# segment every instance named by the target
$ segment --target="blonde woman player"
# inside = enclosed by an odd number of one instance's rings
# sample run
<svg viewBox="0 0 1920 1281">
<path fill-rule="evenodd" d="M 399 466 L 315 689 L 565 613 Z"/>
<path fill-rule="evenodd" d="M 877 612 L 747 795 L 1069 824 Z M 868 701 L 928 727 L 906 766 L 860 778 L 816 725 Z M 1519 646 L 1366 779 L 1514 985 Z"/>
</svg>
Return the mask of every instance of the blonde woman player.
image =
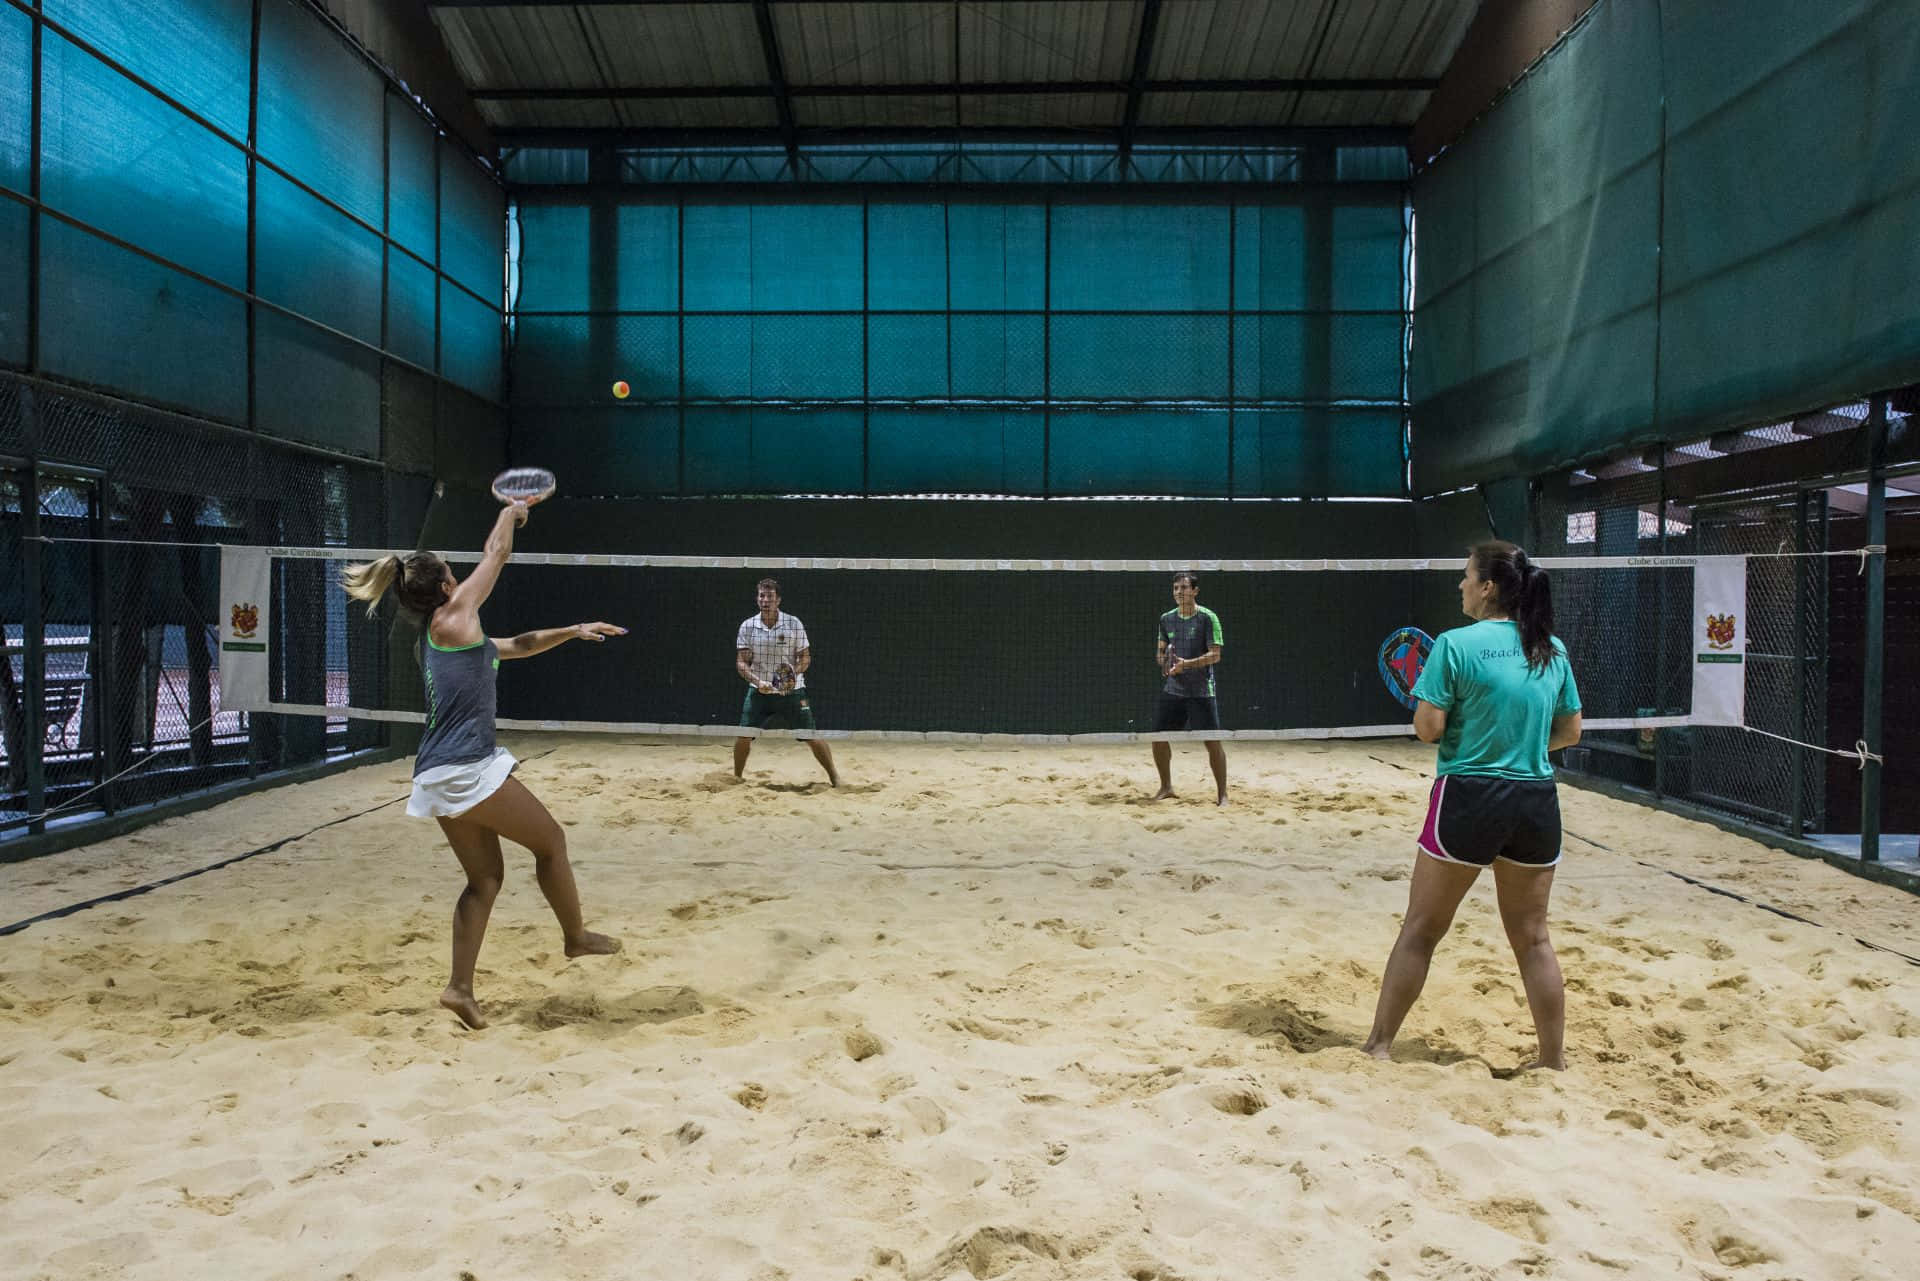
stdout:
<svg viewBox="0 0 1920 1281">
<path fill-rule="evenodd" d="M 423 621 L 422 659 L 427 705 L 426 729 L 417 752 L 408 814 L 436 819 L 468 878 L 454 910 L 451 975 L 440 1002 L 475 1030 L 487 1024 L 473 991 L 474 966 L 504 874 L 501 837 L 524 846 L 534 854 L 537 880 L 562 929 L 567 957 L 618 952 L 619 941 L 585 929 L 564 831 L 530 790 L 510 774 L 517 760 L 495 742 L 496 672 L 500 660 L 527 658 L 573 639 L 599 642 L 626 629 L 603 622 L 590 622 L 493 639 L 483 633 L 478 614 L 510 556 L 515 530 L 527 521 L 529 505 L 553 492 L 550 473 L 527 478 L 523 469 L 499 477 L 494 492 L 506 503 L 486 541 L 482 559 L 465 580 L 457 579 L 446 561 L 429 551 L 347 567 L 342 582 L 350 597 L 369 602 L 369 615 L 390 589 L 402 610 Z"/>
</svg>

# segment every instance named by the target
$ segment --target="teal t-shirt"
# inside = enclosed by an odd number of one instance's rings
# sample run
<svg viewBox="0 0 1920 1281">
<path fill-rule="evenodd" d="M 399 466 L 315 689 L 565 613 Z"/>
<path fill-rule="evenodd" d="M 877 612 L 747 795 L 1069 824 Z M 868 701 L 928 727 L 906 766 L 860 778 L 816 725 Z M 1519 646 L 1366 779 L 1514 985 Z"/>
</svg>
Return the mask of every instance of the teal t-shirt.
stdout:
<svg viewBox="0 0 1920 1281">
<path fill-rule="evenodd" d="M 1548 779 L 1554 776 L 1546 755 L 1552 718 L 1581 710 L 1580 699 L 1563 643 L 1554 637 L 1554 658 L 1539 672 L 1528 670 L 1517 625 L 1509 620 L 1484 620 L 1439 635 L 1412 693 L 1416 698 L 1448 712 L 1447 725 L 1438 744 L 1437 774 L 1487 776 L 1514 779 Z"/>
</svg>

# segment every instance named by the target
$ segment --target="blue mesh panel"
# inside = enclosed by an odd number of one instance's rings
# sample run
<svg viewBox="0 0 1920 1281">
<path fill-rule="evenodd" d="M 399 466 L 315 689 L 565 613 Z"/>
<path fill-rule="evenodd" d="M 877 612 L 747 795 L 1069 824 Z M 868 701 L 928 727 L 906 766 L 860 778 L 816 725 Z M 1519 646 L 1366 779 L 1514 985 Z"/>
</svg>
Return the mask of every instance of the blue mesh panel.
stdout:
<svg viewBox="0 0 1920 1281">
<path fill-rule="evenodd" d="M 1332 209 L 1332 306 L 1339 310 L 1400 310 L 1404 304 L 1401 248 L 1404 241 L 1403 211 L 1398 205 L 1384 206 L 1342 205 Z"/>
<path fill-rule="evenodd" d="M 27 313 L 27 278 L 28 266 L 27 245 L 29 212 L 26 206 L 0 199 L 0 363 L 21 366 L 26 359 Z"/>
<path fill-rule="evenodd" d="M 383 214 L 382 84 L 372 68 L 309 10 L 292 0 L 262 0 L 257 143 L 260 153 L 371 225 L 381 226 Z"/>
<path fill-rule="evenodd" d="M 955 492 L 1034 494 L 1042 491 L 1044 414 L 1036 410 L 956 407 L 916 409 L 875 408 L 870 415 L 868 455 L 870 493 L 880 494 Z"/>
<path fill-rule="evenodd" d="M 150 0 L 45 0 L 41 7 L 47 17 L 239 140 L 247 135 L 252 0 L 171 0 L 159 5 Z"/>
<path fill-rule="evenodd" d="M 558 475 L 568 497 L 675 493 L 678 482 L 679 420 L 678 410 L 623 406 L 567 410 L 563 418 L 547 418 L 532 410 L 515 414 L 516 462 L 547 467 Z"/>
<path fill-rule="evenodd" d="M 854 493 L 861 489 L 863 416 L 859 409 L 691 408 L 686 410 L 686 483 L 691 492 Z"/>
<path fill-rule="evenodd" d="M 27 191 L 30 179 L 31 112 L 31 19 L 24 13 L 10 7 L 0 7 L 0 185 L 23 193 Z"/>
<path fill-rule="evenodd" d="M 1250 399 L 1285 400 L 1361 399 L 1397 401 L 1400 397 L 1403 319 L 1399 316 L 1333 315 L 1238 317 L 1235 323 L 1235 395 Z"/>
<path fill-rule="evenodd" d="M 484 398 L 496 401 L 501 398 L 502 313 L 442 280 L 440 287 L 440 372 L 449 380 Z"/>
<path fill-rule="evenodd" d="M 1227 412 L 1219 410 L 1122 410 L 1094 412 L 1054 412 L 1051 418 L 1049 481 L 1051 492 L 1067 494 L 1178 494 L 1218 497 L 1227 493 Z"/>
<path fill-rule="evenodd" d="M 1342 495 L 1395 497 L 1404 493 L 1404 438 L 1401 411 L 1395 410 L 1236 410 L 1233 417 L 1235 495 L 1298 496 Z"/>
<path fill-rule="evenodd" d="M 441 270 L 483 297 L 497 301 L 502 297 L 505 221 L 503 194 L 474 162 L 443 141 L 441 164 Z"/>
<path fill-rule="evenodd" d="M 431 127 L 411 106 L 389 96 L 387 234 L 427 261 L 434 260 L 438 208 L 434 167 L 436 136 Z"/>
<path fill-rule="evenodd" d="M 861 393 L 859 316 L 789 316 L 721 317 L 690 316 L 686 322 L 686 394 L 691 398 L 858 399 Z"/>
<path fill-rule="evenodd" d="M 1045 383 L 1045 319 L 1039 316 L 955 315 L 951 323 L 952 342 L 953 392 L 958 397 L 1040 397 Z"/>
<path fill-rule="evenodd" d="M 948 316 L 889 316 L 876 314 L 870 318 L 868 334 L 869 357 L 868 394 L 877 399 L 944 398 L 950 394 L 948 332 Z"/>
<path fill-rule="evenodd" d="M 686 306 L 692 310 L 800 309 L 857 310 L 861 305 L 861 212 L 858 207 L 811 205 L 803 206 L 687 206 L 686 211 Z"/>
<path fill-rule="evenodd" d="M 1225 206 L 1064 205 L 1054 208 L 1051 241 L 1052 307 L 1057 310 L 1139 309 L 1144 310 L 1222 309 L 1227 305 L 1230 220 Z"/>
<path fill-rule="evenodd" d="M 671 310 L 678 306 L 679 243 L 678 207 L 669 205 L 624 205 L 617 210 L 616 241 L 619 257 L 614 296 L 616 307 L 633 310 Z"/>
<path fill-rule="evenodd" d="M 608 397 L 614 381 L 628 381 L 634 400 L 673 399 L 678 395 L 678 323 L 675 317 L 632 316 L 619 318 L 616 341 L 595 343 L 597 327 L 615 322 L 582 316 L 520 316 L 516 317 L 513 350 L 515 403 L 530 405 L 579 405 Z"/>
<path fill-rule="evenodd" d="M 260 308 L 255 315 L 255 401 L 257 425 L 263 432 L 372 458 L 379 452 L 381 384 L 378 356 L 304 322 Z"/>
<path fill-rule="evenodd" d="M 875 310 L 936 310 L 948 307 L 946 220 L 946 207 L 942 204 L 875 204 L 868 211 L 868 249 L 867 260 L 869 305 Z"/>
<path fill-rule="evenodd" d="M 243 421 L 246 407 L 244 304 L 238 299 L 51 218 L 42 219 L 40 247 L 40 360 L 46 371 L 87 384 L 109 387 L 150 402 L 186 408 L 226 421 Z"/>
<path fill-rule="evenodd" d="M 429 371 L 437 369 L 435 343 L 435 313 L 438 278 L 432 269 L 396 249 L 388 251 L 387 324 L 387 351 Z"/>
<path fill-rule="evenodd" d="M 1295 205 L 1241 207 L 1235 210 L 1235 307 L 1244 310 L 1299 310 L 1306 307 L 1307 221 L 1305 208 Z"/>
<path fill-rule="evenodd" d="M 176 263 L 238 287 L 245 286 L 246 181 L 242 153 L 64 39 L 47 32 L 43 45 L 42 132 L 42 195 L 46 203 L 101 230 L 148 249 Z"/>
<path fill-rule="evenodd" d="M 583 205 L 523 204 L 519 209 L 520 242 L 517 311 L 584 310 L 590 307 L 589 210 Z"/>
<path fill-rule="evenodd" d="M 954 204 L 947 215 L 950 241 L 953 307 L 964 310 L 1038 310 L 1046 304 L 1046 210 L 1044 206 Z"/>
<path fill-rule="evenodd" d="M 1227 319 L 1222 316 L 1158 316 L 1136 317 L 1055 315 L 1051 319 L 1052 394 L 1057 398 L 1179 399 L 1204 397 L 1223 399 L 1227 391 Z"/>
<path fill-rule="evenodd" d="M 375 235 L 264 167 L 256 178 L 257 292 L 263 297 L 375 345 L 380 341 L 382 244 Z"/>
</svg>

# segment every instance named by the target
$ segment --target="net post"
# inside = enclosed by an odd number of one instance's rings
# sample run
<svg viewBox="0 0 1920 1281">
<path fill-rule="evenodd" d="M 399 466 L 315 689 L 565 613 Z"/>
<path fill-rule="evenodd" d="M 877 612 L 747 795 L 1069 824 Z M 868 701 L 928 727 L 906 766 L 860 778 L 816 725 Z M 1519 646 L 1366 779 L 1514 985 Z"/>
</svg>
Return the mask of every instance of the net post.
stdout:
<svg viewBox="0 0 1920 1281">
<path fill-rule="evenodd" d="M 1808 512 L 1810 496 L 1803 486 L 1796 493 L 1795 522 L 1795 551 L 1803 553 L 1795 562 L 1794 679 L 1794 737 L 1802 743 L 1808 741 L 1807 713 L 1808 673 L 1808 600 L 1810 589 L 1810 565 L 1804 553 L 1809 550 Z M 1794 752 L 1793 786 L 1789 812 L 1789 834 L 1797 838 L 1804 834 L 1806 777 L 1809 755 L 1803 748 Z"/>
<path fill-rule="evenodd" d="M 1663 714 L 1667 703 L 1663 686 L 1667 674 L 1669 598 L 1667 573 L 1657 574 L 1656 635 L 1656 664 L 1652 699 L 1658 714 Z M 1668 504 L 1667 446 L 1663 440 L 1658 447 L 1657 547 L 1661 556 L 1669 555 L 1667 510 Z M 1654 764 L 1653 791 L 1657 801 L 1665 796 L 1666 752 L 1665 737 L 1656 729 L 1653 733 Z"/>
<path fill-rule="evenodd" d="M 1878 754 L 1882 746 L 1882 700 L 1884 673 L 1885 555 L 1873 555 L 1866 557 L 1867 597 L 1862 723 L 1862 737 L 1867 753 Z M 1868 450 L 1868 545 L 1883 547 L 1886 541 L 1886 399 L 1876 396 L 1870 401 L 1866 427 Z M 1879 862 L 1881 807 L 1881 765 L 1870 755 L 1862 760 L 1861 811 L 1861 861 Z"/>
</svg>

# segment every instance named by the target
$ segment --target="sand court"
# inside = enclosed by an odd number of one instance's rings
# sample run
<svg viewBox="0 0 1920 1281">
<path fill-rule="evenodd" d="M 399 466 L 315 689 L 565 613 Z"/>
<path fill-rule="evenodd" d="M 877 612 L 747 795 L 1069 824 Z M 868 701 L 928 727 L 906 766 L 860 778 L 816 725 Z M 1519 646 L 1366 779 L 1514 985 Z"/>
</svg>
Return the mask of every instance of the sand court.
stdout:
<svg viewBox="0 0 1920 1281">
<path fill-rule="evenodd" d="M 1358 1053 L 1404 900 L 1432 754 L 1410 743 L 1233 744 L 1233 805 L 1217 812 L 1199 749 L 1175 750 L 1176 800 L 1154 804 L 1145 748 L 1009 749 L 850 743 L 838 752 L 848 787 L 830 792 L 797 744 L 764 743 L 737 784 L 718 745 L 583 736 L 521 738 L 522 777 L 566 825 L 590 924 L 624 938 L 620 956 L 567 962 L 524 853 L 513 848 L 476 983 L 493 1026 L 473 1034 L 437 1006 L 459 873 L 432 824 L 403 816 L 400 761 L 251 797 L 80 850 L 0 869 L 8 922 L 189 870 L 342 817 L 277 851 L 0 940 L 0 1277 L 536 1277 L 869 1278 L 1553 1277 L 1858 1278 L 1901 1276 L 1920 1255 L 1920 967 L 1855 939 L 1920 956 L 1913 898 L 1682 819 L 1563 787 L 1569 841 L 1552 915 L 1567 984 L 1569 1072 L 1519 1074 L 1533 1031 L 1486 876 L 1468 899 L 1387 1066 Z M 1677 880 L 1664 867 L 1819 922 L 1806 925 Z"/>
</svg>

